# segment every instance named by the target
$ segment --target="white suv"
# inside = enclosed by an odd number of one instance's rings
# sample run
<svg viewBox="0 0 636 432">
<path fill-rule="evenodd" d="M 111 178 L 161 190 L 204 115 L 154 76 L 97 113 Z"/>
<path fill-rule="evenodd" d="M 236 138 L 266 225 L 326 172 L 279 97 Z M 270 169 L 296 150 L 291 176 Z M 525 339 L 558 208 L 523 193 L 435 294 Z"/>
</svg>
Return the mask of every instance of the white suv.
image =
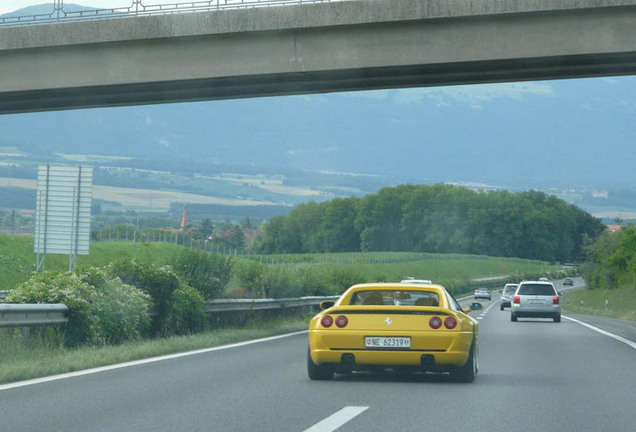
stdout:
<svg viewBox="0 0 636 432">
<path fill-rule="evenodd" d="M 554 322 L 561 322 L 561 313 L 560 296 L 552 283 L 541 281 L 523 281 L 518 286 L 513 297 L 511 309 L 511 321 L 516 322 L 518 317 L 552 318 Z"/>
</svg>

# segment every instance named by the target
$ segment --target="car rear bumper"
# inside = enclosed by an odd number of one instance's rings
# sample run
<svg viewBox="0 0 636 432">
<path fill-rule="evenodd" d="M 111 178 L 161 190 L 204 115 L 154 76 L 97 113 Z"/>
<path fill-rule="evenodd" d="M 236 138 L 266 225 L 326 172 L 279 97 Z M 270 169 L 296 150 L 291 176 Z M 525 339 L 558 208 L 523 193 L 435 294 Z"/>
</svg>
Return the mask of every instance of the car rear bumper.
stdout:
<svg viewBox="0 0 636 432">
<path fill-rule="evenodd" d="M 560 311 L 528 311 L 512 310 L 511 312 L 517 317 L 540 318 L 553 318 L 561 315 Z"/>
<path fill-rule="evenodd" d="M 312 331 L 309 336 L 310 354 L 313 362 L 318 365 L 327 364 L 332 364 L 341 369 L 348 370 L 368 370 L 370 366 L 392 367 L 390 366 L 405 367 L 413 366 L 425 370 L 446 370 L 462 366 L 466 363 L 474 336 L 472 332 L 459 332 L 451 334 L 445 334 L 446 342 L 445 348 L 433 343 L 436 349 L 426 349 L 426 336 L 422 334 L 412 335 L 412 348 L 407 350 L 383 350 L 365 349 L 363 340 L 365 336 L 358 334 L 355 338 L 342 341 L 349 346 L 339 345 L 332 345 L 334 340 L 329 341 L 322 336 L 320 331 Z"/>
</svg>

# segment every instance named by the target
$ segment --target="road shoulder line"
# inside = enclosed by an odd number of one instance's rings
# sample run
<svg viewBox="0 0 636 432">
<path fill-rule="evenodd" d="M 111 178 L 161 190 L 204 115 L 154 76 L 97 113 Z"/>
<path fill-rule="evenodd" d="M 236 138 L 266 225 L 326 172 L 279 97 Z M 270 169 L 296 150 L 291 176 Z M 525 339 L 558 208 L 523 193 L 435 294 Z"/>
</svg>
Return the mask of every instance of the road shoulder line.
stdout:
<svg viewBox="0 0 636 432">
<path fill-rule="evenodd" d="M 563 318 L 574 322 L 606 336 L 610 337 L 627 345 L 632 348 L 636 349 L 636 342 L 631 341 L 623 337 L 609 332 L 579 320 L 563 315 Z"/>
<path fill-rule="evenodd" d="M 307 333 L 307 330 L 301 331 L 241 342 L 190 351 L 166 355 L 100 367 L 62 374 L 6 384 L 0 385 L 0 391 L 4 390 L 49 382 L 64 379 L 103 372 L 127 367 L 141 365 L 161 361 L 179 358 L 193 355 L 235 348 L 249 345 Z"/>
</svg>

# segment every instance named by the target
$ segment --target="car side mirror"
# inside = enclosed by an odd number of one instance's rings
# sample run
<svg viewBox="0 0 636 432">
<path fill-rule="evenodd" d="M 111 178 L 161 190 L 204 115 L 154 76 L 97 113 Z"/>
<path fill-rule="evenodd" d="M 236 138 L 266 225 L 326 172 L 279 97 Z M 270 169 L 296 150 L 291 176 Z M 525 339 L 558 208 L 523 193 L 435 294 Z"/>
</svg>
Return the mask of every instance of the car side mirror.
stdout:
<svg viewBox="0 0 636 432">
<path fill-rule="evenodd" d="M 329 309 L 335 305 L 335 301 L 331 300 L 325 300 L 320 303 L 320 309 L 323 310 Z"/>
<path fill-rule="evenodd" d="M 468 314 L 469 313 L 475 311 L 482 310 L 483 308 L 483 304 L 478 302 L 472 302 L 469 307 L 465 309 L 464 310 L 463 312 Z"/>
</svg>

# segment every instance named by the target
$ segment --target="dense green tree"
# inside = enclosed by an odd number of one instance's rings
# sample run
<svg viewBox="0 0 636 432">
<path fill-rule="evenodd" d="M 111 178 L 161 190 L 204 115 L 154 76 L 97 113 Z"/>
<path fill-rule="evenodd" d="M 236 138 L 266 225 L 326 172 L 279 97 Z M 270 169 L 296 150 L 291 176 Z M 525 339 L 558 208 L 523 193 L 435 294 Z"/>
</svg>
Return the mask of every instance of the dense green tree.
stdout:
<svg viewBox="0 0 636 432">
<path fill-rule="evenodd" d="M 588 260 L 584 267 L 584 273 L 587 288 L 604 288 L 611 289 L 625 287 L 636 288 L 636 226 L 623 226 L 621 231 L 616 233 L 605 232 L 598 238 L 594 244 L 587 248 Z"/>
<path fill-rule="evenodd" d="M 213 233 L 214 229 L 214 225 L 211 217 L 206 217 L 200 220 L 198 229 L 204 238 L 207 238 Z"/>
<path fill-rule="evenodd" d="M 367 251 L 417 251 L 443 253 L 468 253 L 498 256 L 512 256 L 550 261 L 570 261 L 583 259 L 584 242 L 597 237 L 604 228 L 600 221 L 582 210 L 555 197 L 534 190 L 515 194 L 503 191 L 475 192 L 466 188 L 449 185 L 436 184 L 432 186 L 405 185 L 383 188 L 378 193 L 359 198 L 336 199 L 318 204 L 313 202 L 300 205 L 287 215 L 271 219 L 264 227 L 265 239 L 260 243 L 259 250 L 266 253 L 289 253 Z"/>
</svg>

